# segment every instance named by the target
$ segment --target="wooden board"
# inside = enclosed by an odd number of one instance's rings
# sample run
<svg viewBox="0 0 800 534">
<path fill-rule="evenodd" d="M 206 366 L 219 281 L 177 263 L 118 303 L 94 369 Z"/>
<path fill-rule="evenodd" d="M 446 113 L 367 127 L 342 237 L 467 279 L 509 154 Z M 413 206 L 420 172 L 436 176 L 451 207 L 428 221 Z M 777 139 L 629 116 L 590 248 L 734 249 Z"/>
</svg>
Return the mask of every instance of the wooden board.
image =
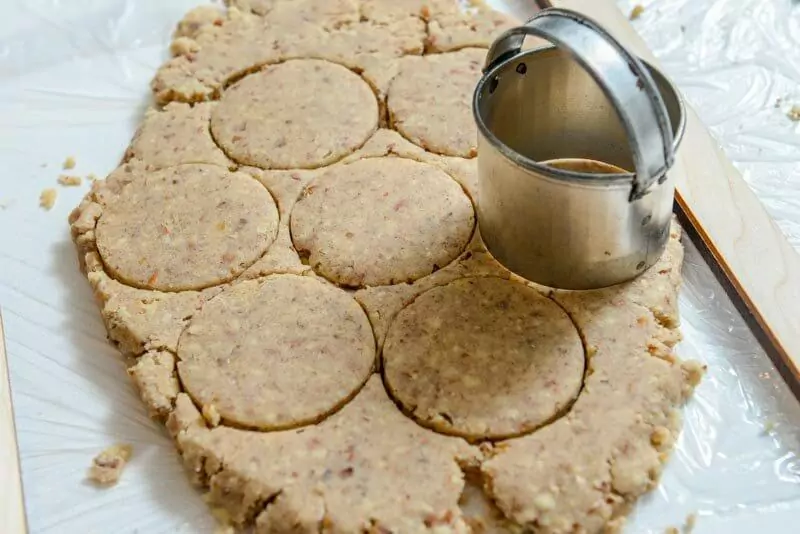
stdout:
<svg viewBox="0 0 800 534">
<path fill-rule="evenodd" d="M 768 214 L 764 207 L 691 108 L 687 104 L 687 128 L 672 172 L 676 181 L 676 202 L 716 265 L 711 265 L 722 273 L 745 309 L 745 318 L 755 324 L 758 336 L 786 381 L 796 394 L 800 394 L 800 257 Z M 600 23 L 633 52 L 658 67 L 658 62 L 613 0 L 516 0 L 508 3 L 515 7 L 517 17 L 524 18 L 531 16 L 538 8 L 550 5 L 579 11 Z"/>
<path fill-rule="evenodd" d="M 0 531 L 4 534 L 21 534 L 27 532 L 17 443 L 8 369 L 5 350 L 2 317 L 0 317 Z"/>
</svg>

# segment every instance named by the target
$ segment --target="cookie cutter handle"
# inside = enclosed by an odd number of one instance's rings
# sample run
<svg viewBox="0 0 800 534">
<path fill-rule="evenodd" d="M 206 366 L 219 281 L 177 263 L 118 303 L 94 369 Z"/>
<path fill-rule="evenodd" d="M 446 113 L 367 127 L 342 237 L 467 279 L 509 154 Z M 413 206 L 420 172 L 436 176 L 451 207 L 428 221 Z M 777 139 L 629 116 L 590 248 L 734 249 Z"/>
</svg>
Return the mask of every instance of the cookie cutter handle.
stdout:
<svg viewBox="0 0 800 534">
<path fill-rule="evenodd" d="M 570 53 L 593 78 L 612 104 L 627 134 L 635 170 L 630 202 L 645 196 L 655 182 L 662 183 L 666 180 L 666 173 L 674 161 L 673 135 L 666 107 L 654 81 L 640 60 L 624 48 L 619 42 L 597 23 L 581 14 L 567 9 L 549 8 L 537 13 L 523 25 L 508 30 L 493 43 L 488 53 L 484 73 L 519 54 L 526 36 L 539 37 Z"/>
</svg>

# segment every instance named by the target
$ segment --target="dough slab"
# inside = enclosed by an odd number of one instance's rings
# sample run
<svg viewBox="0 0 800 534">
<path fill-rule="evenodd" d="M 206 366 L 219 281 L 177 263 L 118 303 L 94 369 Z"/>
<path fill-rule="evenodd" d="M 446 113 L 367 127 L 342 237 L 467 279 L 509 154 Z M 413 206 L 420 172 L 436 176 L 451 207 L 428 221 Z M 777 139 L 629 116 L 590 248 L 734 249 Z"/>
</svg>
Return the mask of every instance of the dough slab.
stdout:
<svg viewBox="0 0 800 534">
<path fill-rule="evenodd" d="M 473 440 L 506 438 L 532 431 L 562 414 L 577 396 L 583 383 L 584 351 L 577 331 L 567 315 L 559 306 L 533 289 L 519 283 L 492 277 L 477 277 L 459 280 L 423 293 L 397 315 L 389 330 L 383 349 L 384 376 L 391 395 L 423 425 Z"/>
<path fill-rule="evenodd" d="M 126 358 L 129 373 L 151 417 L 166 424 L 193 482 L 199 486 L 225 532 L 284 533 L 500 533 L 595 534 L 618 531 L 638 498 L 654 488 L 680 432 L 680 408 L 704 374 L 697 362 L 680 362 L 672 349 L 679 340 L 677 305 L 682 249 L 677 225 L 660 262 L 634 281 L 598 291 L 566 292 L 531 285 L 504 269 L 491 257 L 476 230 L 477 171 L 469 99 L 485 50 L 496 36 L 516 22 L 477 3 L 465 11 L 456 0 L 227 0 L 228 9 L 218 5 L 193 9 L 177 24 L 169 60 L 156 72 L 151 86 L 160 108 L 149 110 L 117 170 L 96 183 L 69 218 L 80 267 L 91 284 L 109 339 Z"/>
<path fill-rule="evenodd" d="M 414 281 L 450 263 L 465 247 L 473 231 L 475 217 L 471 202 L 458 183 L 437 167 L 406 159 L 389 157 L 363 159 L 329 171 L 311 184 L 293 210 L 291 226 L 295 248 L 308 255 L 308 262 L 316 272 L 341 285 L 352 287 L 382 285 Z"/>
</svg>

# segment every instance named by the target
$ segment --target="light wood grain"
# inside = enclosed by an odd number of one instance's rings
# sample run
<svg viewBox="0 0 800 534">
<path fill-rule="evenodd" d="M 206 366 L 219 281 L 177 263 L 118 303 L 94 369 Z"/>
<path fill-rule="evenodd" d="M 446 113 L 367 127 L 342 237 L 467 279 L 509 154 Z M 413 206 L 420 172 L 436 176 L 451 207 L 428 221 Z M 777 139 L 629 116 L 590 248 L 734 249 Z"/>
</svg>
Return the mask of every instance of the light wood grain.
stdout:
<svg viewBox="0 0 800 534">
<path fill-rule="evenodd" d="M 0 532 L 4 534 L 21 534 L 27 532 L 17 443 L 6 354 L 5 350 L 2 318 L 0 315 Z"/>
<path fill-rule="evenodd" d="M 793 386 L 800 384 L 800 257 L 768 214 L 763 206 L 691 108 L 687 106 L 687 128 L 673 171 L 677 188 L 677 201 L 701 238 L 771 344 L 769 352 L 786 379 L 794 382 Z M 537 3 L 576 10 L 594 19 L 606 28 L 630 49 L 654 65 L 659 64 L 641 38 L 612 0 L 553 0 Z M 518 17 L 529 17 L 537 9 L 535 0 L 517 0 L 514 4 L 519 10 Z"/>
</svg>

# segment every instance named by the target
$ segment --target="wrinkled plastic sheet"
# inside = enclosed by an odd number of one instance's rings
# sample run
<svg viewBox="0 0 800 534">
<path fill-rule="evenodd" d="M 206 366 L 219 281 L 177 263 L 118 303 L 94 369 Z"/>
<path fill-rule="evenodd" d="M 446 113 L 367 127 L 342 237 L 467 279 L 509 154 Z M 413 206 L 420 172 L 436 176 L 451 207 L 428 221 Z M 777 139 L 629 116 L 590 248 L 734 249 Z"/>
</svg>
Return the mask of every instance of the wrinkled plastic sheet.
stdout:
<svg viewBox="0 0 800 534">
<path fill-rule="evenodd" d="M 171 29 L 185 11 L 200 2 L 189 0 L 6 0 L 0 24 L 0 225 L 0 304 L 3 312 L 28 515 L 32 532 L 212 532 L 213 523 L 198 493 L 189 486 L 169 438 L 147 418 L 116 351 L 109 346 L 88 286 L 77 270 L 65 220 L 86 189 L 60 189 L 56 207 L 48 213 L 37 208 L 39 191 L 54 184 L 65 156 L 77 156 L 76 174 L 107 174 L 119 160 L 149 100 L 148 81 L 164 58 Z M 639 501 L 626 532 L 660 533 L 670 526 L 680 526 L 690 514 L 697 514 L 696 532 L 796 532 L 800 503 L 800 407 L 693 245 L 686 242 L 685 282 L 680 301 L 685 340 L 679 345 L 680 356 L 708 363 L 709 373 L 684 411 L 685 427 L 658 489 Z M 795 245 L 800 247 L 800 125 L 785 117 L 793 101 L 799 103 L 800 53 L 800 14 L 789 0 L 666 0 L 645 2 L 645 12 L 634 23 Z M 92 456 L 115 441 L 134 445 L 134 458 L 118 487 L 98 491 L 83 481 Z M 629 13 L 633 3 L 625 1 L 620 8 Z"/>
</svg>

